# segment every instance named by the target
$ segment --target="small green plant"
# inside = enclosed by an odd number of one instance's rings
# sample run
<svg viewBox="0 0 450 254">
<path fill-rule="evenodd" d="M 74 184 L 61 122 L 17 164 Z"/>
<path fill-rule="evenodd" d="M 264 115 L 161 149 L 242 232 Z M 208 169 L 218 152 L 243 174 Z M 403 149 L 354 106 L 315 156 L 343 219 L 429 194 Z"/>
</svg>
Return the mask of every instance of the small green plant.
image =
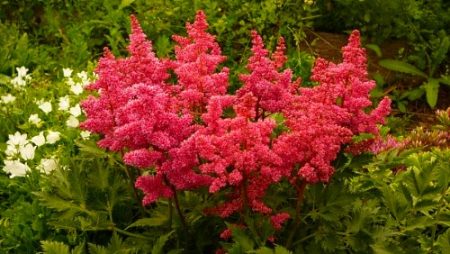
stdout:
<svg viewBox="0 0 450 254">
<path fill-rule="evenodd" d="M 444 63 L 449 52 L 450 42 L 450 36 L 444 33 L 442 33 L 436 44 L 431 45 L 430 54 L 425 51 L 426 66 L 427 72 L 425 72 L 414 66 L 404 61 L 389 59 L 384 59 L 379 61 L 379 64 L 383 67 L 387 69 L 420 77 L 425 80 L 422 85 L 417 88 L 411 88 L 403 94 L 403 97 L 407 97 L 412 100 L 418 99 L 425 94 L 428 105 L 433 108 L 435 107 L 437 103 L 440 84 L 444 84 L 450 86 L 450 75 L 447 73 L 443 74 L 439 77 L 436 77 L 436 74 L 441 73 L 439 69 L 442 63 Z"/>
</svg>

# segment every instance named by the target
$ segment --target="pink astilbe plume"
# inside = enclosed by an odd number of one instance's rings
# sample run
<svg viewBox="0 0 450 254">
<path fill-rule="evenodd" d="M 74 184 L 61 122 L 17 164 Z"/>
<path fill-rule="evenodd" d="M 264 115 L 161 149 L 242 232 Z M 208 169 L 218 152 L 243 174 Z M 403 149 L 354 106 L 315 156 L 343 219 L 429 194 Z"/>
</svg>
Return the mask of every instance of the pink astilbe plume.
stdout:
<svg viewBox="0 0 450 254">
<path fill-rule="evenodd" d="M 236 94 L 241 97 L 250 92 L 256 97 L 260 112 L 255 112 L 258 116 L 262 115 L 266 112 L 273 113 L 281 111 L 289 101 L 289 99 L 294 89 L 298 87 L 300 81 L 292 82 L 292 72 L 289 68 L 280 73 L 279 70 L 283 65 L 287 59 L 284 55 L 285 48 L 283 39 L 280 39 L 276 51 L 272 55 L 273 60 L 268 57 L 268 52 L 265 48 L 261 37 L 256 31 L 252 31 L 252 56 L 249 58 L 247 68 L 251 72 L 248 74 L 244 74 L 240 75 L 240 80 L 244 83 L 243 87 L 238 90 Z"/>
<path fill-rule="evenodd" d="M 290 105 L 283 112 L 286 119 L 286 124 L 290 131 L 281 135 L 275 143 L 274 148 L 283 158 L 285 174 L 290 177 L 292 182 L 301 179 L 308 183 L 329 182 L 334 170 L 331 164 L 335 159 L 342 145 L 351 143 L 352 136 L 367 133 L 378 135 L 377 124 L 383 123 L 385 117 L 390 111 L 390 101 L 387 97 L 381 101 L 378 107 L 366 114 L 366 108 L 372 104 L 369 98 L 369 92 L 375 85 L 374 81 L 368 80 L 365 50 L 360 46 L 360 36 L 358 31 L 354 31 L 349 38 L 349 43 L 343 49 L 343 63 L 335 64 L 320 58 L 317 61 L 312 73 L 312 80 L 319 82 L 318 86 L 311 88 L 301 88 L 298 95 L 293 98 Z M 297 172 L 291 171 L 297 164 L 300 168 Z M 366 150 L 371 149 L 366 145 Z"/>
<path fill-rule="evenodd" d="M 118 112 L 129 103 L 130 94 L 133 90 L 131 87 L 137 84 L 149 85 L 157 87 L 163 87 L 165 81 L 169 76 L 166 72 L 166 68 L 162 62 L 158 59 L 152 51 L 152 47 L 151 42 L 146 40 L 146 37 L 134 16 L 131 17 L 132 29 L 128 50 L 131 56 L 124 59 L 116 59 L 108 49 L 105 49 L 104 55 L 100 60 L 96 70 L 99 77 L 97 81 L 89 85 L 87 89 L 96 90 L 100 93 L 98 97 L 91 96 L 81 104 L 86 113 L 87 119 L 81 125 L 81 127 L 96 133 L 102 134 L 103 138 L 99 142 L 99 146 L 115 151 L 119 151 L 128 145 L 122 142 L 124 136 L 117 133 L 117 129 L 123 125 L 118 118 Z"/>
<path fill-rule="evenodd" d="M 168 71 L 173 65 L 164 61 L 160 61 L 152 51 L 151 42 L 147 40 L 136 18 L 131 16 L 132 31 L 128 48 L 131 57 L 117 60 L 107 49 L 96 70 L 99 78 L 96 82 L 90 85 L 89 89 L 98 91 L 98 97 L 90 96 L 82 105 L 88 118 L 81 127 L 102 135 L 99 146 L 115 151 L 120 151 L 124 154 L 123 158 L 125 163 L 139 168 L 155 167 L 156 174 L 139 177 L 136 186 L 144 191 L 145 195 L 143 202 L 147 204 L 155 201 L 160 197 L 171 197 L 175 190 L 188 189 L 210 184 L 210 176 L 196 174 L 192 169 L 197 163 L 195 155 L 180 148 L 180 144 L 192 135 L 198 127 L 193 123 L 193 116 L 188 108 L 181 107 L 186 99 L 178 87 L 184 87 L 187 83 L 187 75 L 182 70 L 189 60 L 195 61 L 194 56 L 188 58 L 190 45 L 197 45 L 190 50 L 195 53 L 201 49 L 205 52 L 197 56 L 200 62 L 189 69 L 192 74 L 198 76 L 202 73 L 202 82 L 211 86 L 211 82 L 222 82 L 227 81 L 227 72 L 221 73 L 215 76 L 213 72 L 215 68 L 204 71 L 204 64 L 214 65 L 223 60 L 217 45 L 212 42 L 213 37 L 205 33 L 202 24 L 205 16 L 200 13 L 195 24 L 191 28 L 191 36 L 201 34 L 182 46 L 178 52 L 186 54 L 179 62 L 175 61 L 177 67 L 175 71 L 181 73 L 179 79 L 186 83 L 177 86 L 166 82 L 169 77 Z M 224 94 L 226 90 L 222 88 L 217 90 L 210 89 L 211 94 Z M 217 55 L 209 58 L 205 51 L 211 51 Z M 195 93 L 199 87 L 190 87 L 191 93 Z"/>
<path fill-rule="evenodd" d="M 279 70 L 286 60 L 284 53 L 284 41 L 281 39 L 276 51 L 270 60 L 261 38 L 256 32 L 252 32 L 253 42 L 252 50 L 253 54 L 249 61 L 248 67 L 250 74 L 240 76 L 245 85 L 236 92 L 236 96 L 229 95 L 211 97 L 206 112 L 202 117 L 205 127 L 197 131 L 191 138 L 195 140 L 198 157 L 204 162 L 199 166 L 200 172 L 213 178 L 208 190 L 213 193 L 223 190 L 228 190 L 228 199 L 209 210 L 223 217 L 227 217 L 236 212 L 242 212 L 247 209 L 266 215 L 272 215 L 272 209 L 265 204 L 263 199 L 269 186 L 281 180 L 282 175 L 280 171 L 282 163 L 281 157 L 272 150 L 272 135 L 276 125 L 275 121 L 267 116 L 272 113 L 281 112 L 293 94 L 298 84 L 291 81 L 292 75 L 290 69 L 280 73 Z M 224 108 L 232 108 L 235 114 L 232 118 L 223 118 Z M 278 220 L 274 217 L 274 226 L 278 227 L 287 217 Z"/>
<path fill-rule="evenodd" d="M 281 176 L 276 169 L 282 162 L 279 156 L 274 153 L 270 148 L 271 135 L 276 125 L 274 121 L 270 119 L 255 121 L 255 115 L 256 98 L 249 93 L 240 99 L 233 96 L 218 96 L 211 99 L 208 108 L 208 112 L 203 115 L 203 119 L 206 124 L 206 128 L 199 130 L 194 136 L 199 157 L 205 162 L 199 167 L 202 173 L 212 176 L 213 180 L 209 188 L 210 193 L 214 193 L 226 188 L 232 190 L 230 197 L 231 201 L 227 201 L 212 210 L 224 218 L 247 207 L 257 212 L 265 214 L 271 213 L 272 209 L 266 206 L 262 200 L 269 185 L 280 180 Z M 232 118 L 221 118 L 223 109 L 232 106 L 237 115 Z"/>
<path fill-rule="evenodd" d="M 213 35 L 206 32 L 208 25 L 206 21 L 206 17 L 203 11 L 198 11 L 195 20 L 192 24 L 188 23 L 186 25 L 188 36 L 184 37 L 177 35 L 171 36 L 178 45 L 175 46 L 175 51 L 176 59 L 170 63 L 177 77 L 177 84 L 181 90 L 179 97 L 181 105 L 193 111 L 200 110 L 205 108 L 210 97 L 212 96 L 225 94 L 227 90 L 229 69 L 225 67 L 220 72 L 216 72 L 218 65 L 225 61 L 226 57 L 221 54 L 221 50 Z"/>
</svg>

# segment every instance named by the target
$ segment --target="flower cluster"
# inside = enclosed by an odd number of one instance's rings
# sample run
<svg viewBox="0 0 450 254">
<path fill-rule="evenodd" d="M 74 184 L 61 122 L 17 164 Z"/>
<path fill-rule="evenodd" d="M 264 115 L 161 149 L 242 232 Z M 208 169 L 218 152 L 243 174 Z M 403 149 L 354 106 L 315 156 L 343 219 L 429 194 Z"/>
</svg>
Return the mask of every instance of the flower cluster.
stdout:
<svg viewBox="0 0 450 254">
<path fill-rule="evenodd" d="M 298 94 L 292 97 L 287 107 L 283 109 L 286 125 L 291 131 L 281 135 L 274 144 L 274 148 L 283 160 L 284 175 L 290 176 L 291 182 L 297 181 L 297 177 L 309 183 L 328 182 L 334 171 L 331 164 L 340 150 L 342 145 L 351 143 L 352 136 L 367 133 L 378 135 L 377 124 L 383 123 L 384 118 L 390 111 L 390 101 L 387 97 L 381 101 L 377 108 L 366 114 L 366 108 L 372 104 L 369 98 L 369 92 L 375 85 L 374 81 L 368 79 L 365 49 L 360 46 L 360 36 L 358 31 L 354 31 L 349 38 L 349 42 L 343 49 L 343 63 L 335 64 L 320 58 L 318 59 L 312 72 L 312 80 L 318 82 L 319 85 L 311 88 L 300 88 Z M 297 172 L 291 171 L 297 164 L 300 168 Z M 369 143 L 365 144 L 361 149 L 367 149 Z"/>
<path fill-rule="evenodd" d="M 293 81 L 292 70 L 282 68 L 286 61 L 284 39 L 280 39 L 274 52 L 270 54 L 265 48 L 262 39 L 256 32 L 252 32 L 252 54 L 247 65 L 248 73 L 238 76 L 244 85 L 233 95 L 226 94 L 228 83 L 229 69 L 218 69 L 225 59 L 214 37 L 206 32 L 208 26 L 204 13 L 199 11 L 193 23 L 187 23 L 187 37 L 172 36 L 176 43 L 174 60 L 159 60 L 153 52 L 151 42 L 147 40 L 135 17 L 131 17 L 132 25 L 128 58 L 116 59 L 107 48 L 96 69 L 99 79 L 87 87 L 92 90 L 96 90 L 99 95 L 90 97 L 81 104 L 88 118 L 80 127 L 102 135 L 99 146 L 114 151 L 122 152 L 125 163 L 143 169 L 151 169 L 150 173 L 139 177 L 135 185 L 145 193 L 143 204 L 149 204 L 162 197 L 171 198 L 176 191 L 206 186 L 212 194 L 226 189 L 228 199 L 209 210 L 223 217 L 227 217 L 236 212 L 253 211 L 270 216 L 274 228 L 279 228 L 289 217 L 288 212 L 277 213 L 263 201 L 268 187 L 286 178 L 295 186 L 329 181 L 334 171 L 332 163 L 344 145 L 352 145 L 352 136 L 367 133 L 378 136 L 378 126 L 390 110 L 390 101 L 386 98 L 372 111 L 367 110 L 372 104 L 368 97 L 375 83 L 368 79 L 366 68 L 366 55 L 360 44 L 359 32 L 355 31 L 351 34 L 348 45 L 343 48 L 343 63 L 336 64 L 318 58 L 312 74 L 312 80 L 318 85 L 311 88 L 300 88 L 300 80 Z M 283 120 L 275 121 L 276 116 Z"/>
<path fill-rule="evenodd" d="M 10 174 L 11 178 L 18 176 L 24 176 L 27 172 L 31 170 L 27 163 L 35 158 L 36 148 L 47 144 L 55 144 L 60 138 L 60 133 L 55 131 L 48 131 L 45 137 L 43 132 L 41 132 L 37 135 L 27 140 L 27 134 L 23 134 L 19 132 L 9 136 L 5 153 L 7 157 L 4 161 L 5 166 L 3 167 L 3 171 Z M 37 168 L 44 172 L 48 173 L 55 169 L 57 164 L 56 160 L 47 158 L 46 159 L 42 159 Z"/>
<path fill-rule="evenodd" d="M 175 189 L 182 190 L 210 184 L 210 177 L 196 173 L 193 169 L 198 162 L 190 149 L 180 148 L 181 143 L 191 136 L 199 126 L 193 120 L 200 115 L 210 96 L 224 94 L 226 90 L 228 70 L 224 68 L 221 72 L 215 73 L 216 68 L 225 58 L 220 55 L 220 49 L 213 36 L 206 33 L 207 25 L 204 14 L 199 12 L 193 24 L 187 24 L 188 37 L 175 36 L 178 46 L 176 47 L 177 59 L 173 61 L 160 61 L 153 52 L 151 42 L 147 40 L 136 18 L 132 17 L 132 32 L 128 49 L 131 56 L 125 59 L 116 59 L 107 49 L 97 68 L 99 79 L 87 87 L 98 91 L 99 97 L 90 96 L 82 105 L 88 118 L 81 126 L 86 129 L 104 135 L 99 145 L 110 150 L 124 152 L 124 163 L 141 168 L 156 167 L 156 174 L 141 176 L 135 184 L 146 193 L 144 204 L 153 202 L 160 197 L 170 197 Z M 170 70 L 176 75 L 178 81 L 175 85 L 168 82 Z"/>
<path fill-rule="evenodd" d="M 58 157 L 58 142 L 64 138 L 72 138 L 71 135 L 78 135 L 83 139 L 89 138 L 90 134 L 87 130 L 80 132 L 76 129 L 72 129 L 79 126 L 79 118 L 82 117 L 82 110 L 78 103 L 79 99 L 79 94 L 75 93 L 73 87 L 80 86 L 80 93 L 84 91 L 83 87 L 90 82 L 87 72 L 83 72 L 77 73 L 74 79 L 71 76 L 73 71 L 67 68 L 63 69 L 65 79 L 61 88 L 57 91 L 68 94 L 72 91 L 72 94 L 60 97 L 58 106 L 54 105 L 53 96 L 41 89 L 37 90 L 30 88 L 25 90 L 20 88 L 27 82 L 31 80 L 28 69 L 24 67 L 17 68 L 18 76 L 10 81 L 11 87 L 8 87 L 12 94 L 6 94 L 1 96 L 8 117 L 14 116 L 15 112 L 12 108 L 22 108 L 21 116 L 25 116 L 25 123 L 21 126 L 21 130 L 9 135 L 5 150 L 3 151 L 5 155 L 2 170 L 10 175 L 10 177 L 25 176 L 30 170 L 35 169 L 43 173 L 47 174 L 61 166 Z M 64 126 L 58 126 L 51 123 L 58 123 L 62 117 L 67 119 Z M 68 130 L 71 134 L 67 133 Z"/>
</svg>

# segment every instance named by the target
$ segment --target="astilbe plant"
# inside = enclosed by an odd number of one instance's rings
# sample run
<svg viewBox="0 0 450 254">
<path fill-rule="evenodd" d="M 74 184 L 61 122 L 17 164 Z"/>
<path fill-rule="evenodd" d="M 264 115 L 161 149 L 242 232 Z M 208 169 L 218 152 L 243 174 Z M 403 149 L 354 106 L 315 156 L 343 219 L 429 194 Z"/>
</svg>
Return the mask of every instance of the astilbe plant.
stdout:
<svg viewBox="0 0 450 254">
<path fill-rule="evenodd" d="M 140 176 L 135 185 L 145 193 L 143 202 L 146 206 L 160 198 L 176 198 L 176 192 L 206 186 L 211 194 L 226 190 L 227 198 L 208 211 L 225 218 L 234 213 L 256 212 L 269 216 L 275 229 L 280 229 L 283 222 L 290 217 L 288 213 L 275 211 L 264 202 L 266 190 L 272 185 L 286 179 L 298 190 L 298 204 L 302 202 L 305 185 L 330 181 L 334 171 L 332 163 L 345 146 L 353 147 L 352 136 L 364 133 L 378 135 L 378 126 L 390 110 L 390 101 L 386 98 L 372 111 L 367 110 L 371 105 L 369 93 L 376 83 L 368 79 L 365 50 L 361 48 L 359 31 L 355 31 L 351 34 L 348 45 L 343 48 L 343 63 L 335 64 L 319 58 L 312 72 L 312 80 L 318 84 L 311 88 L 300 88 L 300 80 L 293 81 L 292 70 L 282 68 L 286 61 L 284 41 L 281 37 L 275 51 L 271 54 L 265 49 L 262 39 L 256 32 L 252 32 L 252 55 L 247 62 L 248 73 L 239 76 L 243 84 L 234 95 L 227 94 L 229 69 L 219 67 L 225 59 L 214 37 L 206 32 L 208 26 L 204 12 L 199 11 L 193 23 L 187 23 L 187 36 L 172 36 L 176 43 L 174 60 L 159 60 L 152 51 L 151 42 L 147 40 L 135 17 L 131 16 L 132 26 L 128 58 L 116 59 L 107 49 L 97 68 L 98 80 L 88 87 L 97 91 L 99 96 L 91 96 L 82 104 L 88 118 L 81 127 L 102 135 L 99 145 L 103 148 L 122 152 L 125 163 L 142 169 L 153 168 L 152 174 Z M 370 141 L 356 145 L 358 151 L 368 148 Z M 277 123 L 273 116 L 282 116 L 283 122 Z M 276 131 L 281 123 L 284 127 L 280 133 Z"/>
</svg>

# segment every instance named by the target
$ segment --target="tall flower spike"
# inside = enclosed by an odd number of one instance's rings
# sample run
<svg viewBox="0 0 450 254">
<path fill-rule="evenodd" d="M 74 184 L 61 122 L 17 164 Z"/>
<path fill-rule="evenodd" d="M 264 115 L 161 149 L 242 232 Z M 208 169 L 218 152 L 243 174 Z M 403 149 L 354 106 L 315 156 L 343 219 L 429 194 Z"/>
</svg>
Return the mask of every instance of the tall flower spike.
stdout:
<svg viewBox="0 0 450 254">
<path fill-rule="evenodd" d="M 90 89 L 99 90 L 98 97 L 91 96 L 81 104 L 86 112 L 87 118 L 82 127 L 102 135 L 99 146 L 115 151 L 123 151 L 125 163 L 141 168 L 155 167 L 157 172 L 155 176 L 147 176 L 137 181 L 136 186 L 144 191 L 145 195 L 144 203 L 150 203 L 161 197 L 170 197 L 173 193 L 172 186 L 182 189 L 208 184 L 207 177 L 199 177 L 188 167 L 169 167 L 175 158 L 179 161 L 174 152 L 184 140 L 190 136 L 196 128 L 193 124 L 190 114 L 185 114 L 175 107 L 179 100 L 171 85 L 165 82 L 169 76 L 165 64 L 158 59 L 152 51 L 151 42 L 147 40 L 136 18 L 132 15 L 131 20 L 132 30 L 129 47 L 130 57 L 116 60 L 109 50 L 105 50 L 104 56 L 100 61 L 96 71 L 99 77 L 97 81 L 89 86 Z M 186 165 L 193 166 L 192 162 Z M 184 162 L 178 162 L 178 166 Z"/>
<path fill-rule="evenodd" d="M 177 76 L 178 85 L 181 90 L 179 97 L 180 97 L 181 106 L 188 109 L 194 114 L 199 116 L 202 112 L 197 112 L 201 109 L 205 107 L 212 96 L 225 94 L 228 86 L 228 67 L 216 72 L 218 65 L 225 61 L 226 57 L 222 55 L 220 48 L 213 35 L 206 32 L 208 25 L 206 21 L 206 17 L 203 11 L 198 11 L 194 23 L 187 23 L 186 27 L 188 34 L 187 38 L 175 34 L 172 38 L 178 43 L 175 47 L 176 60 L 169 63 Z"/>
<path fill-rule="evenodd" d="M 131 21 L 131 26 L 130 43 L 128 47 L 129 52 L 133 55 L 144 55 L 150 53 L 152 53 L 152 43 L 145 38 L 147 37 L 144 33 L 136 17 L 137 16 L 131 15 L 130 19 Z"/>
<path fill-rule="evenodd" d="M 286 55 L 285 54 L 286 47 L 285 45 L 285 41 L 283 37 L 280 37 L 275 51 L 272 55 L 272 58 L 274 62 L 276 68 L 279 69 L 286 63 L 287 59 Z"/>
<path fill-rule="evenodd" d="M 291 95 L 296 87 L 299 85 L 299 81 L 292 82 L 292 71 L 288 69 L 281 73 L 277 71 L 285 63 L 284 48 L 284 40 L 280 38 L 278 48 L 272 55 L 272 60 L 268 56 L 268 51 L 264 48 L 264 44 L 262 38 L 256 31 L 252 31 L 252 56 L 249 58 L 247 68 L 251 72 L 248 74 L 239 75 L 240 80 L 244 83 L 243 87 L 236 93 L 239 97 L 243 97 L 247 93 L 251 93 L 257 98 L 258 104 L 258 110 L 257 115 L 261 115 L 265 112 L 272 112 L 270 113 L 280 112 L 289 102 Z"/>
</svg>

